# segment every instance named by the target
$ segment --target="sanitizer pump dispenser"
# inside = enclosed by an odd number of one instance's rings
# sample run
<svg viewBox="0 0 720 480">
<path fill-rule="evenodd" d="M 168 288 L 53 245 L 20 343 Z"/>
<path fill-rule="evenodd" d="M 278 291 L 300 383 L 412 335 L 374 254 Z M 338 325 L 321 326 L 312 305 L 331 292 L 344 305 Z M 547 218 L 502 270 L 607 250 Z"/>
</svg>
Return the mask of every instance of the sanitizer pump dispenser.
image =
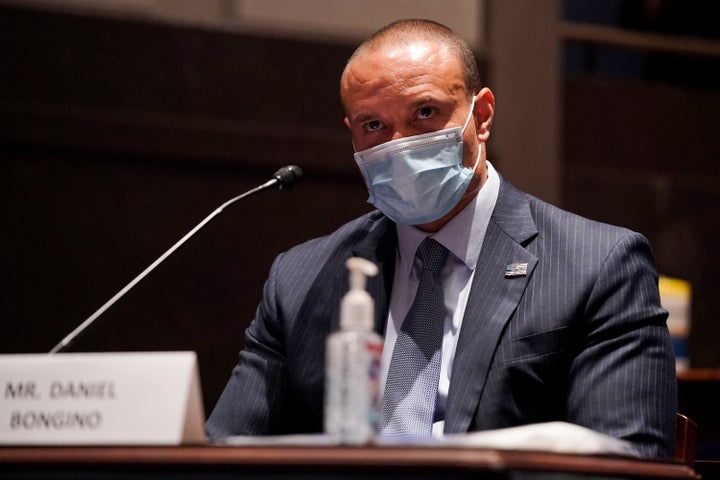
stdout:
<svg viewBox="0 0 720 480">
<path fill-rule="evenodd" d="M 363 258 L 354 257 L 347 260 L 346 265 L 349 271 L 349 279 L 350 289 L 341 301 L 340 320 L 340 330 L 330 335 L 327 340 L 326 361 L 325 405 L 324 417 L 325 433 L 333 440 L 342 444 L 364 444 L 371 440 L 376 433 L 378 420 L 379 388 L 379 372 L 383 343 L 382 337 L 373 331 L 374 321 L 374 301 L 366 290 L 366 277 L 376 275 L 379 271 L 375 264 Z"/>
</svg>

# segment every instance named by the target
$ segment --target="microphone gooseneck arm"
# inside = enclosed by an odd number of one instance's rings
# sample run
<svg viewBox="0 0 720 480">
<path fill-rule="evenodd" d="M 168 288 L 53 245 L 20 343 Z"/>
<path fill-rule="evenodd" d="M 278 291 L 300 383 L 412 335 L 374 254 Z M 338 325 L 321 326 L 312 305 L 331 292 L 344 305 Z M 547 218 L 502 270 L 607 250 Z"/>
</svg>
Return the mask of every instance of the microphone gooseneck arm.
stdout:
<svg viewBox="0 0 720 480">
<path fill-rule="evenodd" d="M 298 166 L 290 165 L 280 169 L 274 174 L 272 179 L 261 185 L 250 190 L 227 201 L 210 214 L 151 264 L 84 321 L 79 325 L 50 350 L 49 354 L 59 353 L 64 351 L 89 327 L 108 309 L 121 298 L 196 233 L 227 207 L 240 200 L 260 192 L 274 187 L 281 190 L 290 188 L 300 181 L 303 173 Z"/>
</svg>

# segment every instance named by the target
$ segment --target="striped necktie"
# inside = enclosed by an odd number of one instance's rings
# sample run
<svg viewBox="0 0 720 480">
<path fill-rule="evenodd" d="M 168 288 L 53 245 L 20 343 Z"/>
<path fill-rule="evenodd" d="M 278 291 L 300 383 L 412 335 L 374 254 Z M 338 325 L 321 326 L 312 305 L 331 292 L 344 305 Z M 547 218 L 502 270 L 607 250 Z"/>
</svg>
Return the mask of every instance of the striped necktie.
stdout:
<svg viewBox="0 0 720 480">
<path fill-rule="evenodd" d="M 431 435 L 441 365 L 445 310 L 443 289 L 440 277 L 440 271 L 448 255 L 448 250 L 432 238 L 427 237 L 419 246 L 417 254 L 423 265 L 416 296 L 398 334 L 391 360 L 380 409 L 380 434 L 398 434 Z"/>
</svg>

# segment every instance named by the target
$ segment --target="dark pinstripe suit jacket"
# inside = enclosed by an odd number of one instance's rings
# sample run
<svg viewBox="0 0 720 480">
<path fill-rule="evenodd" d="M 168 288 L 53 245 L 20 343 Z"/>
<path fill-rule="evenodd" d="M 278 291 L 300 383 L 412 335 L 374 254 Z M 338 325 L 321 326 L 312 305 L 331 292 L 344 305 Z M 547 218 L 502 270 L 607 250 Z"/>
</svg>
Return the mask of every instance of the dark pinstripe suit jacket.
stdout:
<svg viewBox="0 0 720 480">
<path fill-rule="evenodd" d="M 574 216 L 523 193 L 502 180 L 499 196 L 481 251 L 456 350 L 446 412 L 445 432 L 462 432 L 557 420 L 572 422 L 633 442 L 644 456 L 669 456 L 673 451 L 676 398 L 674 360 L 665 320 L 666 312 L 660 308 L 655 269 L 649 245 L 641 234 Z M 376 328 L 383 333 L 394 268 L 396 241 L 395 225 L 376 210 L 347 224 L 329 236 L 306 242 L 279 256 L 273 264 L 256 317 L 246 332 L 246 344 L 229 381 L 207 423 L 209 437 L 322 431 L 324 356 L 326 336 L 338 327 L 339 302 L 347 287 L 346 258 L 359 255 L 378 263 L 381 272 L 367 287 L 376 300 Z M 506 265 L 527 262 L 527 276 L 505 277 Z"/>
</svg>

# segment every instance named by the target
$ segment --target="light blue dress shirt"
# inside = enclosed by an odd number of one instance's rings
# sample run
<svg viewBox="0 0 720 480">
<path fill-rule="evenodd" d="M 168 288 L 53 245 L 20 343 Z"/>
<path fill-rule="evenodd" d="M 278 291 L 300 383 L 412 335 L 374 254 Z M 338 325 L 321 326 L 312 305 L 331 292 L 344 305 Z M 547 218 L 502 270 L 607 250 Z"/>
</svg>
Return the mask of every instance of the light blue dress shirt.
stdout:
<svg viewBox="0 0 720 480">
<path fill-rule="evenodd" d="M 433 424 L 433 435 L 441 435 L 444 427 L 445 407 L 452 371 L 452 365 L 458 338 L 477 262 L 485 234 L 498 197 L 500 180 L 493 166 L 487 161 L 488 178 L 474 200 L 470 203 L 437 232 L 430 234 L 413 226 L 397 225 L 398 243 L 396 263 L 381 365 L 381 392 L 383 391 L 398 332 L 412 304 L 419 282 L 420 262 L 415 257 L 418 246 L 427 236 L 431 236 L 448 249 L 450 253 L 441 273 L 446 307 L 441 369 L 436 406 L 436 418 L 442 419 Z"/>
</svg>

